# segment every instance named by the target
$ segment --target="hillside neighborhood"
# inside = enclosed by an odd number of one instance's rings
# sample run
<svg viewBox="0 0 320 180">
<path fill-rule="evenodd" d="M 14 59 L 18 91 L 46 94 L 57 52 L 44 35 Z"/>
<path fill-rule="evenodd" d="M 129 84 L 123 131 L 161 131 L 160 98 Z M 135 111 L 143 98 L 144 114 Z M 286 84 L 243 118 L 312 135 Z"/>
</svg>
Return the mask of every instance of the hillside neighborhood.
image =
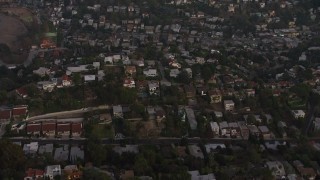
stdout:
<svg viewBox="0 0 320 180">
<path fill-rule="evenodd" d="M 226 179 L 320 179 L 320 38 L 319 34 L 320 1 L 314 0 L 123 0 L 116 1 L 50 0 L 0 0 L 0 7 L 12 10 L 0 13 L 17 18 L 14 9 L 29 9 L 37 20 L 32 27 L 38 30 L 29 34 L 32 44 L 28 50 L 27 60 L 20 64 L 0 63 L 0 148 L 0 160 L 0 179 L 124 179 L 182 179 L 203 180 Z M 0 62 L 7 46 L 0 39 Z M 13 154 L 8 159 L 2 158 L 2 154 Z"/>
</svg>

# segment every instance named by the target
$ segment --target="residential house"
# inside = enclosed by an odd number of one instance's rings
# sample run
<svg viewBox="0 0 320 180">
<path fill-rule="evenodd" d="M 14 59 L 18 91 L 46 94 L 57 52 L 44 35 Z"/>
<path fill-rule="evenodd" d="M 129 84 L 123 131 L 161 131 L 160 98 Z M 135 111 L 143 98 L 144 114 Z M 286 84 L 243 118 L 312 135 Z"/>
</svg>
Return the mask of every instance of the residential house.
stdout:
<svg viewBox="0 0 320 180">
<path fill-rule="evenodd" d="M 23 150 L 26 155 L 30 154 L 35 155 L 37 153 L 39 145 L 38 142 L 32 142 L 28 144 L 24 144 L 23 149 Z"/>
<path fill-rule="evenodd" d="M 196 90 L 193 85 L 184 85 L 184 90 L 186 94 L 186 97 L 189 98 L 194 98 L 196 94 Z"/>
<path fill-rule="evenodd" d="M 211 89 L 208 93 L 208 94 L 210 98 L 210 103 L 220 103 L 222 100 L 222 95 L 220 90 L 216 89 L 212 90 Z"/>
<path fill-rule="evenodd" d="M 169 76 L 173 78 L 178 78 L 176 77 L 180 74 L 180 70 L 178 69 L 170 69 L 170 73 Z"/>
<path fill-rule="evenodd" d="M 238 121 L 238 125 L 240 129 L 241 135 L 243 139 L 248 139 L 250 134 L 250 132 L 246 124 L 246 122 L 242 121 Z"/>
<path fill-rule="evenodd" d="M 123 87 L 131 88 L 135 88 L 135 81 L 132 79 L 125 79 L 123 83 Z"/>
<path fill-rule="evenodd" d="M 25 88 L 21 87 L 21 88 L 16 89 L 16 93 L 21 97 L 23 98 L 27 98 L 28 96 L 28 94 Z"/>
<path fill-rule="evenodd" d="M 51 137 L 55 136 L 56 127 L 56 123 L 54 122 L 43 122 L 42 125 L 42 129 L 41 127 L 42 134 L 47 136 Z"/>
<path fill-rule="evenodd" d="M 58 123 L 57 126 L 57 130 L 56 128 L 57 134 L 57 135 L 61 136 L 66 137 L 70 136 L 71 127 L 70 125 L 72 124 L 68 123 Z"/>
<path fill-rule="evenodd" d="M 260 137 L 261 133 L 257 126 L 253 125 L 247 125 L 248 128 L 251 135 L 253 135 L 257 137 Z"/>
<path fill-rule="evenodd" d="M 240 130 L 239 126 L 238 126 L 237 122 L 229 122 L 228 124 L 230 132 L 230 136 L 232 137 L 239 138 L 241 133 Z"/>
<path fill-rule="evenodd" d="M 204 157 L 203 153 L 200 148 L 199 146 L 195 145 L 188 145 L 188 149 L 190 154 L 191 155 L 197 158 L 203 159 Z"/>
<path fill-rule="evenodd" d="M 316 179 L 316 175 L 317 175 L 314 169 L 312 168 L 308 168 L 304 167 L 304 166 L 301 161 L 297 160 L 295 160 L 294 162 L 293 160 L 293 165 L 297 170 L 303 178 L 311 180 L 315 180 Z"/>
<path fill-rule="evenodd" d="M 67 75 L 63 75 L 62 78 L 62 86 L 65 87 L 71 86 L 72 82 L 71 78 Z"/>
<path fill-rule="evenodd" d="M 220 135 L 223 137 L 230 137 L 230 131 L 229 126 L 227 122 L 228 121 L 223 121 L 219 123 L 220 131 Z"/>
<path fill-rule="evenodd" d="M 194 77 L 192 75 L 192 69 L 190 68 L 184 68 L 183 71 L 187 72 L 189 78 L 190 78 Z"/>
<path fill-rule="evenodd" d="M 193 171 L 188 171 L 188 172 L 191 176 L 191 180 L 216 180 L 215 175 L 212 173 L 207 174 L 203 175 L 200 175 L 200 172 L 197 170 Z"/>
<path fill-rule="evenodd" d="M 57 83 L 52 81 L 39 81 L 41 82 L 37 82 L 37 84 L 38 88 L 43 90 L 46 91 L 50 92 L 56 87 Z"/>
<path fill-rule="evenodd" d="M 301 118 L 305 118 L 305 112 L 302 110 L 292 110 L 291 112 L 294 118 L 297 119 Z"/>
<path fill-rule="evenodd" d="M 136 70 L 136 66 L 125 66 L 125 73 L 127 76 L 134 77 L 135 76 L 137 71 Z"/>
<path fill-rule="evenodd" d="M 224 103 L 224 107 L 225 111 L 233 111 L 235 107 L 235 102 L 234 104 L 233 100 L 225 100 Z"/>
<path fill-rule="evenodd" d="M 285 169 L 283 165 L 280 161 L 269 161 L 265 163 L 267 164 L 266 165 L 269 169 L 270 171 L 271 169 L 272 174 L 276 179 L 280 179 L 285 178 L 286 173 L 285 170 Z"/>
<path fill-rule="evenodd" d="M 65 178 L 66 176 L 66 179 L 71 180 L 78 180 L 82 178 L 82 172 L 78 169 L 77 165 L 68 165 L 64 167 L 63 172 Z"/>
<path fill-rule="evenodd" d="M 28 106 L 26 105 L 18 105 L 20 106 L 16 106 L 12 108 L 12 115 L 13 117 L 26 116 L 28 112 Z"/>
<path fill-rule="evenodd" d="M 47 166 L 45 169 L 44 177 L 45 175 L 45 177 L 51 179 L 49 180 L 53 180 L 56 176 L 61 176 L 62 172 L 61 170 L 61 166 L 59 165 L 49 165 L 51 166 Z"/>
<path fill-rule="evenodd" d="M 120 105 L 115 105 L 117 106 L 113 106 L 113 117 L 118 118 L 123 118 L 123 113 L 122 106 Z"/>
<path fill-rule="evenodd" d="M 271 133 L 268 127 L 266 126 L 258 126 L 258 128 L 260 131 L 263 138 L 264 139 L 271 139 Z"/>
<path fill-rule="evenodd" d="M 96 80 L 96 75 L 85 75 L 84 78 L 84 82 L 91 82 Z"/>
<path fill-rule="evenodd" d="M 214 111 L 214 116 L 217 118 L 222 118 L 223 117 L 223 113 L 219 111 Z"/>
<path fill-rule="evenodd" d="M 247 97 L 254 97 L 255 95 L 255 90 L 253 89 L 247 89 L 245 90 Z"/>
<path fill-rule="evenodd" d="M 160 86 L 159 81 L 148 81 L 148 87 L 149 93 L 150 95 L 154 95 L 159 96 L 160 94 Z"/>
<path fill-rule="evenodd" d="M 71 126 L 71 133 L 72 137 L 79 137 L 82 133 L 83 130 L 82 123 L 72 123 Z"/>
<path fill-rule="evenodd" d="M 139 152 L 139 150 L 138 145 L 130 145 L 120 146 L 118 145 L 114 147 L 113 150 L 115 152 L 119 154 L 120 155 L 122 155 L 124 153 L 129 153 L 138 154 Z"/>
<path fill-rule="evenodd" d="M 35 180 L 39 179 L 42 179 L 44 176 L 44 172 L 43 170 L 28 168 L 30 169 L 26 170 L 24 180 L 32 180 L 37 179 Z"/>
<path fill-rule="evenodd" d="M 11 108 L 3 107 L 4 108 L 0 108 L 0 120 L 10 120 L 12 116 L 12 109 Z"/>
<path fill-rule="evenodd" d="M 41 129 L 41 123 L 28 123 L 26 126 L 26 131 L 28 135 L 40 135 Z"/>
<path fill-rule="evenodd" d="M 185 111 L 187 119 L 189 123 L 191 131 L 192 130 L 196 130 L 197 128 L 197 123 L 193 109 L 192 109 L 189 107 L 185 107 Z"/>
<path fill-rule="evenodd" d="M 49 75 L 50 73 L 50 69 L 44 67 L 40 67 L 39 69 L 33 71 L 33 73 L 40 76 L 40 77 L 44 77 L 45 75 Z"/>
<path fill-rule="evenodd" d="M 143 74 L 147 77 L 155 77 L 159 74 L 157 74 L 157 69 L 145 69 L 144 71 L 143 69 Z"/>
<path fill-rule="evenodd" d="M 220 132 L 220 130 L 219 126 L 217 122 L 210 122 L 210 126 L 212 134 L 212 136 L 218 136 Z"/>
</svg>

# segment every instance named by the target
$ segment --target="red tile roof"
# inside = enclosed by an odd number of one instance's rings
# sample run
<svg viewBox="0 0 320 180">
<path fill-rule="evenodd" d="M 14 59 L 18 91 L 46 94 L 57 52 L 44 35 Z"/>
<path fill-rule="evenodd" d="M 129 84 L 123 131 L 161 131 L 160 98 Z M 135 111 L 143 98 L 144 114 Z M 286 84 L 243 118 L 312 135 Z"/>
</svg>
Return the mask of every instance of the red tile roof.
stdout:
<svg viewBox="0 0 320 180">
<path fill-rule="evenodd" d="M 81 133 L 83 128 L 82 125 L 82 123 L 72 123 L 72 133 Z"/>
<path fill-rule="evenodd" d="M 7 120 L 11 118 L 11 109 L 0 109 L 0 119 L 6 119 Z"/>
<path fill-rule="evenodd" d="M 43 170 L 33 169 L 29 168 L 26 172 L 26 176 L 24 177 L 28 177 L 43 176 L 44 175 L 44 171 Z"/>
<path fill-rule="evenodd" d="M 56 129 L 56 123 L 43 123 L 42 126 L 42 131 L 55 131 Z"/>
<path fill-rule="evenodd" d="M 37 123 L 33 124 L 27 124 L 26 131 L 29 132 L 40 132 L 41 130 L 41 124 L 40 123 Z"/>
<path fill-rule="evenodd" d="M 28 106 L 24 105 L 20 106 L 15 106 L 12 110 L 12 115 L 15 116 L 26 115 L 27 114 Z"/>
<path fill-rule="evenodd" d="M 59 132 L 63 132 L 70 131 L 71 130 L 70 123 L 65 123 L 61 124 L 62 123 L 58 124 L 57 125 L 57 131 Z"/>
<path fill-rule="evenodd" d="M 28 96 L 28 94 L 26 90 L 26 89 L 21 87 L 21 88 L 16 89 L 16 91 L 19 96 L 26 97 Z"/>
</svg>

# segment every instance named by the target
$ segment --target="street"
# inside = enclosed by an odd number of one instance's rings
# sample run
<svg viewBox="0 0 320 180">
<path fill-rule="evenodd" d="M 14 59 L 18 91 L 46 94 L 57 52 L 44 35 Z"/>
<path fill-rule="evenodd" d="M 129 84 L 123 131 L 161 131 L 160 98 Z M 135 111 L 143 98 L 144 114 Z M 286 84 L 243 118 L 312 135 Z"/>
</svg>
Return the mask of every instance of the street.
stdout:
<svg viewBox="0 0 320 180">
<path fill-rule="evenodd" d="M 185 139 L 177 138 L 168 138 L 164 137 L 166 138 L 161 138 L 145 139 L 147 138 L 142 139 L 128 138 L 118 140 L 110 139 L 104 138 L 106 139 L 102 139 L 102 143 L 107 145 L 130 144 L 145 145 L 143 144 L 158 145 L 162 145 L 179 144 L 183 142 L 187 142 L 189 144 L 214 144 L 237 143 L 244 143 L 249 141 L 247 140 L 242 139 L 224 138 L 210 138 L 212 139 L 192 138 Z M 85 144 L 87 140 L 86 138 L 72 138 L 68 139 L 58 138 L 32 138 L 16 137 L 12 137 L 14 138 L 9 138 L 10 141 L 15 142 L 28 143 L 33 142 L 37 142 L 40 144 L 56 143 L 59 144 Z M 280 138 L 276 139 L 264 140 L 264 142 L 276 142 L 274 141 L 283 142 L 297 142 L 297 140 L 295 139 L 283 139 Z M 320 138 L 313 138 L 312 141 L 319 141 L 320 139 Z"/>
</svg>

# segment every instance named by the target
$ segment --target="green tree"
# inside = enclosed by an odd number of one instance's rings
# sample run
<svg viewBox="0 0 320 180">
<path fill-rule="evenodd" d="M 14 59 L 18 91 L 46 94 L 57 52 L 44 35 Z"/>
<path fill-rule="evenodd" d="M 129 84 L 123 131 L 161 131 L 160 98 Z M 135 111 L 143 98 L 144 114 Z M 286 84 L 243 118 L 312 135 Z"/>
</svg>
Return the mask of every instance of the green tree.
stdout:
<svg viewBox="0 0 320 180">
<path fill-rule="evenodd" d="M 188 84 L 192 81 L 191 80 L 189 76 L 188 72 L 184 71 L 182 71 L 177 77 L 177 81 L 184 84 Z"/>
<path fill-rule="evenodd" d="M 101 140 L 95 137 L 90 137 L 88 140 L 87 150 L 92 161 L 94 165 L 99 166 L 105 161 L 107 154 L 107 152 L 104 146 L 101 142 Z"/>
<path fill-rule="evenodd" d="M 136 91 L 134 89 L 122 88 L 121 87 L 120 92 L 119 98 L 121 103 L 126 104 L 131 104 L 135 102 L 137 95 Z"/>
<path fill-rule="evenodd" d="M 82 79 L 80 73 L 74 73 L 72 76 L 72 80 L 75 85 L 80 85 L 82 83 Z"/>
<path fill-rule="evenodd" d="M 147 161 L 144 157 L 143 155 L 138 155 L 135 160 L 134 166 L 134 170 L 137 175 L 144 175 L 150 167 L 149 166 Z"/>
<path fill-rule="evenodd" d="M 9 178 L 18 179 L 23 179 L 24 172 L 26 159 L 23 152 L 22 148 L 20 146 L 13 144 L 7 140 L 2 139 L 0 142 L 0 179 L 5 179 Z"/>
<path fill-rule="evenodd" d="M 99 171 L 98 169 L 91 168 L 89 169 L 84 169 L 83 174 L 83 179 L 90 180 L 111 180 L 111 179 L 108 175 L 104 173 Z"/>
<path fill-rule="evenodd" d="M 7 98 L 7 92 L 3 90 L 0 90 L 0 102 L 2 102 L 6 100 Z"/>
<path fill-rule="evenodd" d="M 209 66 L 203 66 L 203 68 L 201 70 L 201 75 L 204 80 L 204 81 L 208 81 L 210 79 L 213 74 L 213 72 Z"/>
</svg>

